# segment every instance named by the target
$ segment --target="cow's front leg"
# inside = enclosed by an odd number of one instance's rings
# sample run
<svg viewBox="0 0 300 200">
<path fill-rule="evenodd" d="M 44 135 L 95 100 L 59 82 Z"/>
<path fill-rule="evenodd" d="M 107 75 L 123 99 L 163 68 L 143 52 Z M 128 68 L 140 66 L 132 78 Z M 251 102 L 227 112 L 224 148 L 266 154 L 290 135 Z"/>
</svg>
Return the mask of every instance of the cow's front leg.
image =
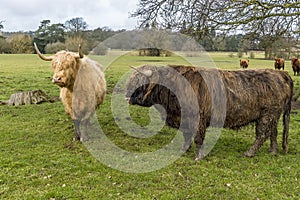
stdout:
<svg viewBox="0 0 300 200">
<path fill-rule="evenodd" d="M 79 141 L 84 142 L 88 140 L 89 139 L 87 131 L 87 126 L 89 121 L 87 120 L 82 121 L 78 120 L 74 120 L 75 130 L 75 136 L 74 140 L 76 141 L 77 140 L 81 140 Z"/>
<path fill-rule="evenodd" d="M 205 129 L 203 130 L 198 131 L 196 136 L 195 137 L 194 141 L 196 145 L 197 153 L 197 157 L 196 155 L 195 161 L 198 161 L 203 159 L 205 155 L 204 152 L 204 146 L 203 144 L 205 136 Z"/>
<path fill-rule="evenodd" d="M 89 139 L 88 134 L 87 125 L 88 127 L 89 120 L 85 120 L 81 122 L 81 126 L 80 137 L 80 141 L 83 142 L 87 141 Z"/>
<path fill-rule="evenodd" d="M 185 132 L 183 133 L 184 139 L 184 143 L 181 150 L 184 152 L 188 151 L 191 147 L 193 136 L 194 135 L 189 132 Z"/>
</svg>

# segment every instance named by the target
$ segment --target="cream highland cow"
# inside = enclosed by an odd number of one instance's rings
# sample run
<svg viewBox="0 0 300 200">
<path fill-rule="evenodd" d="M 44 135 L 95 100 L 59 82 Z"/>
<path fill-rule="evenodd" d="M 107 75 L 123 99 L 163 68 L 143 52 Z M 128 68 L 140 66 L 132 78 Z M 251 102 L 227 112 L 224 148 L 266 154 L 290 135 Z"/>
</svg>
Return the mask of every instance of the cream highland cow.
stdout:
<svg viewBox="0 0 300 200">
<path fill-rule="evenodd" d="M 96 108 L 103 102 L 106 92 L 106 83 L 104 74 L 99 64 L 83 55 L 80 45 L 78 53 L 66 51 L 60 51 L 52 56 L 44 56 L 39 50 L 36 44 L 34 44 L 38 56 L 43 60 L 52 62 L 52 66 L 54 73 L 52 82 L 60 87 L 60 96 L 66 111 L 71 117 L 74 120 L 76 139 L 83 141 L 88 140 L 87 129 L 87 125 L 91 116 L 94 114 Z"/>
</svg>

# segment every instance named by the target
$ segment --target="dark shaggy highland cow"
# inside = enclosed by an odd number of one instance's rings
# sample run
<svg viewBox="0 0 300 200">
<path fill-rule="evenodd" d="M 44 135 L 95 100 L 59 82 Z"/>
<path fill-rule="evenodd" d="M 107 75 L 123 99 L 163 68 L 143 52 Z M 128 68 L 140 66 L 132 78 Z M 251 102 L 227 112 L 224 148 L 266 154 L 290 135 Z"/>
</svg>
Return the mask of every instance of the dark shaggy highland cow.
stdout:
<svg viewBox="0 0 300 200">
<path fill-rule="evenodd" d="M 186 150 L 190 147 L 193 137 L 198 150 L 198 154 L 196 160 L 203 158 L 203 153 L 201 149 L 205 136 L 206 128 L 210 126 L 215 126 L 236 129 L 252 123 L 256 123 L 256 138 L 254 144 L 243 154 L 249 157 L 253 157 L 269 136 L 271 143 L 270 151 L 276 155 L 278 149 L 277 138 L 277 127 L 280 116 L 283 112 L 283 135 L 282 148 L 285 153 L 288 149 L 288 140 L 289 124 L 293 86 L 292 80 L 287 72 L 269 69 L 265 70 L 246 70 L 230 71 L 182 66 L 157 67 L 146 65 L 136 69 L 137 71 L 132 74 L 128 81 L 126 97 L 129 103 L 147 107 L 159 104 L 163 106 L 166 112 L 161 112 L 166 114 L 164 118 L 169 126 L 179 129 L 183 132 L 185 142 L 182 150 Z M 222 103 L 221 99 L 225 103 L 226 109 L 218 108 Z M 171 71 L 176 71 L 183 79 L 181 80 Z M 191 132 L 195 130 L 195 134 Z M 193 89 L 188 90 L 189 87 Z"/>
</svg>

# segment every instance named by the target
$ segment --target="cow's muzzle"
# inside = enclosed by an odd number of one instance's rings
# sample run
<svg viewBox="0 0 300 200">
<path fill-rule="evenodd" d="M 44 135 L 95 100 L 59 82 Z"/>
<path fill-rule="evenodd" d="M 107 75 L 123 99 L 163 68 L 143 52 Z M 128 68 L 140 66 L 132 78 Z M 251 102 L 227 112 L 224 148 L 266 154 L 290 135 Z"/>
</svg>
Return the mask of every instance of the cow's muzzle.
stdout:
<svg viewBox="0 0 300 200">
<path fill-rule="evenodd" d="M 129 104 L 132 104 L 131 100 L 130 102 L 130 97 L 125 97 L 125 101 Z"/>
<path fill-rule="evenodd" d="M 60 87 L 65 87 L 66 85 L 64 81 L 60 78 L 53 78 L 52 81 L 54 84 Z"/>
<path fill-rule="evenodd" d="M 54 84 L 60 84 L 61 82 L 61 78 L 60 77 L 58 78 L 53 78 L 52 81 Z"/>
</svg>

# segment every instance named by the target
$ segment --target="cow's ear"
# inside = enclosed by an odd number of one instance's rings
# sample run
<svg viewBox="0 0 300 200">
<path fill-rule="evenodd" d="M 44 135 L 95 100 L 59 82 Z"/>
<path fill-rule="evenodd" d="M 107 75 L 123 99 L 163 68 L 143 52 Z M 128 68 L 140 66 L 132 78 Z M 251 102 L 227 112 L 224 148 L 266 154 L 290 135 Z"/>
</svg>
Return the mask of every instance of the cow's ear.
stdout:
<svg viewBox="0 0 300 200">
<path fill-rule="evenodd" d="M 152 70 L 148 70 L 141 72 L 146 76 L 150 78 L 151 76 L 152 78 L 153 72 Z"/>
<path fill-rule="evenodd" d="M 147 92 L 146 93 L 143 97 L 143 101 L 147 100 L 146 99 L 151 93 L 153 89 L 156 85 L 156 83 L 150 83 L 149 87 L 147 88 Z"/>
<path fill-rule="evenodd" d="M 131 66 L 128 66 L 133 69 L 139 73 L 145 76 L 150 78 L 153 74 L 154 73 L 150 70 L 142 71 L 139 69 L 135 67 Z"/>
<path fill-rule="evenodd" d="M 83 52 L 82 51 L 81 45 L 79 43 L 78 52 L 79 57 L 81 60 L 84 56 Z"/>
</svg>

